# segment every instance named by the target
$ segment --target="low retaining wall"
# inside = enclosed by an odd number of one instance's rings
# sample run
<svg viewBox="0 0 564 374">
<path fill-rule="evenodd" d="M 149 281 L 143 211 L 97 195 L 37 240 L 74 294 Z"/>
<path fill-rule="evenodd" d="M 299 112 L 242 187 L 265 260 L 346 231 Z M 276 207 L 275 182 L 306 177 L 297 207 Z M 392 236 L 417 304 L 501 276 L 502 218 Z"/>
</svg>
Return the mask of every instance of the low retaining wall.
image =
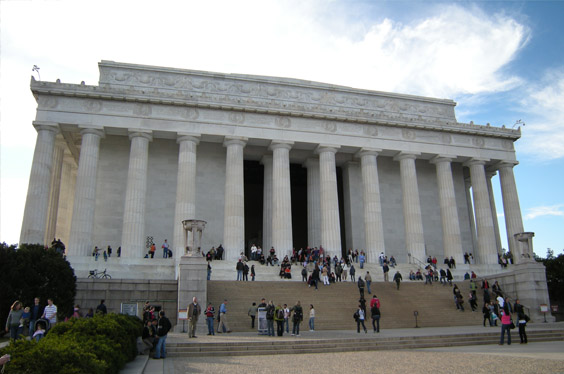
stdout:
<svg viewBox="0 0 564 374">
<path fill-rule="evenodd" d="M 84 316 L 90 307 L 94 309 L 99 305 L 100 300 L 104 299 L 109 313 L 110 312 L 120 313 L 122 303 L 138 304 L 138 316 L 142 319 L 142 309 L 147 300 L 153 305 L 159 305 L 163 307 L 173 326 L 176 322 L 177 316 L 178 283 L 174 280 L 119 279 L 86 279 L 82 278 L 77 280 L 77 294 L 75 300 L 75 304 L 79 304 L 81 308 L 81 312 Z"/>
</svg>

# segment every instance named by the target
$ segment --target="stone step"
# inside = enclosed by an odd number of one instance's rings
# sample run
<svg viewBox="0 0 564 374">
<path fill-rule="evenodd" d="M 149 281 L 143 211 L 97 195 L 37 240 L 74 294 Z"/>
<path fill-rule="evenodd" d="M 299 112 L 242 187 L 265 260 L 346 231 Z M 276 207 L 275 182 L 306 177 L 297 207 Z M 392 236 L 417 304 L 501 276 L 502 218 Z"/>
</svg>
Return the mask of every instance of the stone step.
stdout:
<svg viewBox="0 0 564 374">
<path fill-rule="evenodd" d="M 413 349 L 450 346 L 463 346 L 485 344 L 496 344 L 499 340 L 499 332 L 482 334 L 463 334 L 435 336 L 401 337 L 380 339 L 376 338 L 321 340 L 306 340 L 276 341 L 277 337 L 269 338 L 273 341 L 259 342 L 202 343 L 177 343 L 167 344 L 168 356 L 177 357 L 226 356 L 261 355 L 334 352 L 355 351 L 391 350 L 400 349 Z M 528 336 L 529 342 L 552 341 L 564 340 L 564 331 L 529 331 Z"/>
</svg>

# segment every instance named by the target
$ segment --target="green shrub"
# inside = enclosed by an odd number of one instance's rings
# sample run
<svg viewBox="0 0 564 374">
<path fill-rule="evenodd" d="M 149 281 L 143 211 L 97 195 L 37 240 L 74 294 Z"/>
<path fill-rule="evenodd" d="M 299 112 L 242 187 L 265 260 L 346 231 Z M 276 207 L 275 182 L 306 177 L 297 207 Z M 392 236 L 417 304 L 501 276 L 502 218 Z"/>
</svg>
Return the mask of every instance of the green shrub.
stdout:
<svg viewBox="0 0 564 374">
<path fill-rule="evenodd" d="M 76 278 L 70 264 L 56 251 L 52 249 L 47 250 L 41 245 L 22 244 L 17 249 L 15 245 L 9 246 L 4 243 L 0 243 L 0 283 L 2 287 L 0 294 L 0 321 L 6 321 L 12 303 L 16 300 L 20 300 L 26 306 L 32 306 L 34 297 L 39 296 L 43 305 L 47 303 L 47 298 L 53 298 L 54 302 L 58 309 L 58 320 L 62 321 L 67 316 L 72 315 L 76 290 Z M 1 334 L 4 329 L 0 329 Z"/>
<path fill-rule="evenodd" d="M 44 374 L 51 373 L 80 374 L 84 373 L 101 374 L 111 374 L 118 373 L 125 365 L 129 361 L 135 358 L 137 354 L 136 340 L 142 331 L 142 323 L 138 318 L 124 315 L 110 314 L 106 315 L 98 315 L 93 318 L 73 319 L 66 322 L 57 324 L 53 327 L 47 336 L 38 342 L 18 341 L 3 349 L 0 354 L 8 353 L 12 355 L 12 360 L 7 366 L 6 373 L 31 373 Z"/>
</svg>

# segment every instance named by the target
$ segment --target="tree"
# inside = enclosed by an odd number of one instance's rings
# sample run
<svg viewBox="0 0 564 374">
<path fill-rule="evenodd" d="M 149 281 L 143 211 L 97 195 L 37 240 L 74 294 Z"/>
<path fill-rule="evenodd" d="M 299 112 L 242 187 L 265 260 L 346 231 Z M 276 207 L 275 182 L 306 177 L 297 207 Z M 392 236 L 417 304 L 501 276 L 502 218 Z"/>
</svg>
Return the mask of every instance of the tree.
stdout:
<svg viewBox="0 0 564 374">
<path fill-rule="evenodd" d="M 547 259 L 541 259 L 546 269 L 546 275 L 549 297 L 551 305 L 558 305 L 561 312 L 564 305 L 564 254 L 560 254 L 555 258 L 553 254 L 549 257 L 550 253 L 547 253 Z M 563 315 L 559 311 L 559 316 Z"/>
<path fill-rule="evenodd" d="M 46 249 L 40 244 L 22 244 L 19 248 L 0 243 L 0 284 L 2 284 L 2 291 L 0 295 L 0 322 L 5 323 L 10 307 L 15 300 L 21 300 L 24 306 L 31 306 L 35 297 L 40 297 L 42 304 L 46 304 L 47 298 L 52 298 L 58 309 L 58 319 L 63 319 L 72 314 L 76 289 L 76 277 L 69 263 L 62 256 L 53 249 Z"/>
</svg>

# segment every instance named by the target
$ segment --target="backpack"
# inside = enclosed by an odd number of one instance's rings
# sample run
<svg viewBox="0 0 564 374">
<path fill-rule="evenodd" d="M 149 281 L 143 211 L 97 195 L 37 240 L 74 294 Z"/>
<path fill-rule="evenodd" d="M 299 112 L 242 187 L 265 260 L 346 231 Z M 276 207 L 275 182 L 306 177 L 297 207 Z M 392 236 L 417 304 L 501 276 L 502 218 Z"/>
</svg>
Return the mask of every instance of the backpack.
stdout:
<svg viewBox="0 0 564 374">
<path fill-rule="evenodd" d="M 283 309 L 279 309 L 277 313 L 277 318 L 280 319 L 284 319 L 284 311 Z"/>
<path fill-rule="evenodd" d="M 273 319 L 274 315 L 275 308 L 273 306 L 269 305 L 267 307 L 266 313 L 267 319 Z"/>
<path fill-rule="evenodd" d="M 353 314 L 353 317 L 356 322 L 357 320 L 358 322 L 358 320 L 360 317 L 358 310 Z"/>
<path fill-rule="evenodd" d="M 302 321 L 303 317 L 303 312 L 301 307 L 299 308 L 295 308 L 294 315 L 293 314 L 293 319 L 295 322 Z"/>
</svg>

